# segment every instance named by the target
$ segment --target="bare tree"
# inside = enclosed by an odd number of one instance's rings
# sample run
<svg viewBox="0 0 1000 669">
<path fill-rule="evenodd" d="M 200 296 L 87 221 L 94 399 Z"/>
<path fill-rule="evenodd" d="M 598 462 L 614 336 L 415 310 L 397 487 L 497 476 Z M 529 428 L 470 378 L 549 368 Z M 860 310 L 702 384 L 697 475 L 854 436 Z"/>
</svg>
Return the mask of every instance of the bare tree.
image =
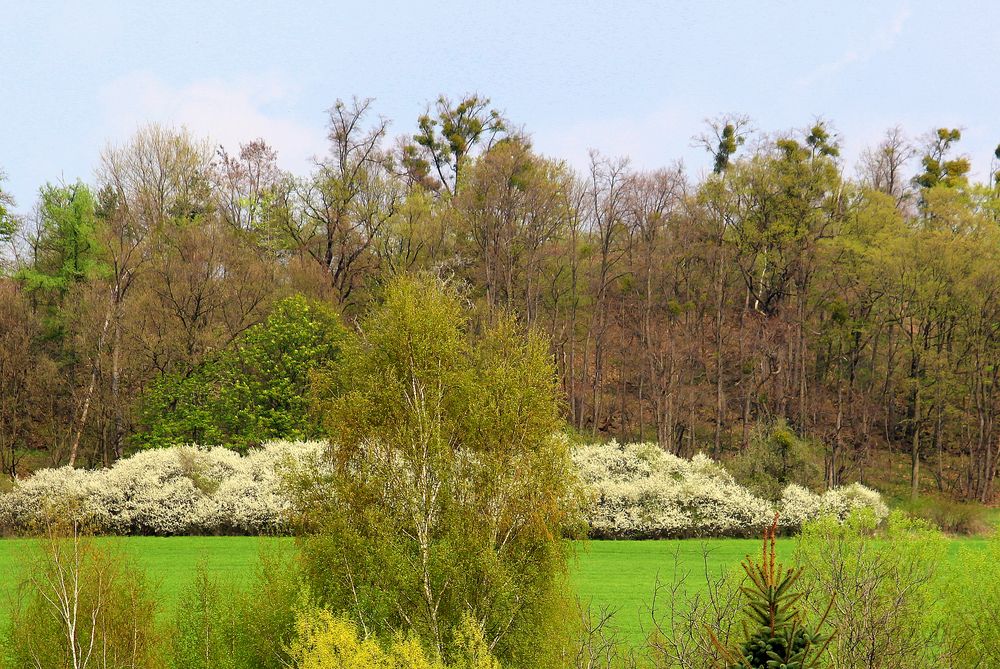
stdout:
<svg viewBox="0 0 1000 669">
<path fill-rule="evenodd" d="M 499 145 L 484 155 L 471 167 L 466 187 L 458 197 L 456 203 L 472 242 L 471 254 L 478 280 L 485 288 L 489 306 L 515 306 L 521 309 L 529 323 L 537 317 L 541 251 L 565 225 L 567 214 L 561 192 L 567 185 L 568 175 L 563 166 L 534 155 L 527 144 L 516 139 Z"/>
<path fill-rule="evenodd" d="M 627 251 L 625 240 L 627 234 L 626 215 L 626 196 L 631 176 L 627 159 L 610 160 L 592 151 L 589 179 L 588 206 L 590 230 L 597 248 L 598 260 L 592 288 L 596 298 L 587 339 L 593 341 L 592 412 L 592 433 L 596 435 L 602 427 L 602 398 L 606 367 L 606 356 L 610 324 L 609 299 L 612 286 L 627 270 L 620 267 Z M 585 346 L 585 361 L 589 346 Z"/>
<path fill-rule="evenodd" d="M 240 145 L 238 155 L 230 154 L 223 146 L 217 149 L 213 173 L 214 191 L 219 210 L 224 220 L 236 229 L 257 234 L 268 241 L 271 232 L 267 219 L 269 210 L 282 196 L 283 184 L 289 177 L 277 167 L 277 152 L 262 139 L 258 139 Z"/>
<path fill-rule="evenodd" d="M 906 175 L 907 164 L 917 152 L 899 125 L 887 130 L 883 138 L 876 147 L 868 147 L 862 152 L 857 169 L 859 175 L 863 183 L 873 189 L 887 194 L 893 197 L 898 208 L 902 208 L 912 195 L 909 189 L 909 179 Z"/>
<path fill-rule="evenodd" d="M 14 612 L 13 641 L 35 666 L 110 669 L 125 667 L 136 669 L 156 666 L 153 633 L 155 608 L 141 573 L 131 567 L 123 557 L 95 544 L 76 523 L 50 522 L 38 546 L 38 555 L 26 561 L 26 576 L 20 587 L 20 601 Z"/>
<path fill-rule="evenodd" d="M 329 137 L 331 144 L 330 156 L 317 164 L 315 174 L 297 187 L 299 214 L 288 218 L 286 229 L 296 247 L 319 265 L 341 302 L 346 302 L 360 285 L 363 276 L 377 256 L 371 251 L 399 205 L 403 194 L 402 185 L 391 169 L 391 156 L 381 147 L 390 123 L 382 117 L 366 127 L 373 100 L 356 98 L 349 104 L 339 100 L 330 111 Z"/>
</svg>

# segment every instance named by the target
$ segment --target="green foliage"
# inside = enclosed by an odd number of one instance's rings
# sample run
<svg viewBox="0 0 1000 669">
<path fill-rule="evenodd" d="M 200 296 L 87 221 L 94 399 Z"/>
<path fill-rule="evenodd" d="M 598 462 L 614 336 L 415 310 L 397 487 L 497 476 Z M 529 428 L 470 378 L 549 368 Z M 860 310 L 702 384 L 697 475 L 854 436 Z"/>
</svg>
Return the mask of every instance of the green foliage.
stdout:
<svg viewBox="0 0 1000 669">
<path fill-rule="evenodd" d="M 16 276 L 28 293 L 56 305 L 74 285 L 95 277 L 103 268 L 100 259 L 100 246 L 98 240 L 98 222 L 95 211 L 96 203 L 94 196 L 87 186 L 79 182 L 71 186 L 55 186 L 48 184 L 40 191 L 39 220 L 33 262 L 19 271 Z"/>
<path fill-rule="evenodd" d="M 276 546 L 272 550 L 263 544 L 258 555 L 255 577 L 240 599 L 242 628 L 239 640 L 240 657 L 246 665 L 255 669 L 286 669 L 290 664 L 288 648 L 295 634 L 296 613 L 301 607 L 304 589 L 302 574 L 296 557 Z"/>
<path fill-rule="evenodd" d="M 753 631 L 742 644 L 738 652 L 727 651 L 712 632 L 712 640 L 730 663 L 729 669 L 805 669 L 818 664 L 831 640 L 831 636 L 824 636 L 821 632 L 833 603 L 832 599 L 821 619 L 813 625 L 807 624 L 805 610 L 799 605 L 804 593 L 795 587 L 803 572 L 801 568 L 784 568 L 776 559 L 775 539 L 777 524 L 776 517 L 774 523 L 765 534 L 761 559 L 758 564 L 747 557 L 742 566 L 750 583 L 741 588 L 744 595 L 743 609 Z"/>
<path fill-rule="evenodd" d="M 840 199 L 843 192 L 836 156 L 836 147 L 822 126 L 818 126 L 807 136 L 805 146 L 792 136 L 776 139 L 773 152 L 759 153 L 748 160 L 735 163 L 727 168 L 725 182 L 713 184 L 703 195 L 711 208 L 727 212 L 733 223 L 725 229 L 736 253 L 735 262 L 751 294 L 754 310 L 772 316 L 801 282 L 803 269 L 810 265 L 827 228 L 844 214 Z"/>
<path fill-rule="evenodd" d="M 745 136 L 738 133 L 734 123 L 726 123 L 721 131 L 717 148 L 714 157 L 713 173 L 720 174 L 728 167 L 731 158 L 739 147 L 745 142 Z"/>
<path fill-rule="evenodd" d="M 749 445 L 729 463 L 729 468 L 735 478 L 757 495 L 770 500 L 778 500 L 787 485 L 794 483 L 814 490 L 822 486 L 822 472 L 817 463 L 822 457 L 816 444 L 800 437 L 782 420 L 770 425 L 760 424 L 753 430 Z"/>
<path fill-rule="evenodd" d="M 194 581 L 182 595 L 177 610 L 175 625 L 171 638 L 172 662 L 175 669 L 234 669 L 240 666 L 237 660 L 238 636 L 243 622 L 231 590 L 225 590 L 209 575 L 205 561 L 199 561 Z"/>
<path fill-rule="evenodd" d="M 966 545 L 959 551 L 955 563 L 961 566 L 953 571 L 940 591 L 940 595 L 945 605 L 944 615 L 948 633 L 946 638 L 947 646 L 954 656 L 953 667 L 979 667 L 983 669 L 997 669 L 1000 665 L 1000 539 L 994 538 L 985 546 Z"/>
<path fill-rule="evenodd" d="M 18 228 L 18 223 L 11 210 L 15 203 L 13 198 L 0 187 L 0 243 L 4 243 L 12 239 Z M 2 169 L 0 169 L 0 184 L 4 181 L 6 176 Z"/>
<path fill-rule="evenodd" d="M 7 666 L 13 669 L 64 669 L 93 666 L 103 669 L 133 669 L 162 667 L 161 660 L 158 656 L 159 642 L 155 628 L 156 601 L 144 573 L 124 556 L 79 534 L 76 529 L 50 525 L 47 536 L 37 545 L 37 553 L 24 562 L 24 575 L 19 588 L 19 597 L 11 618 Z"/>
<path fill-rule="evenodd" d="M 989 508 L 977 502 L 962 502 L 940 497 L 924 496 L 917 500 L 907 499 L 899 501 L 898 507 L 915 517 L 932 523 L 944 532 L 951 534 L 968 535 L 983 535 L 992 529 Z"/>
<path fill-rule="evenodd" d="M 914 178 L 914 183 L 922 189 L 929 190 L 938 186 L 943 186 L 947 188 L 956 188 L 966 186 L 968 181 L 967 175 L 971 167 L 969 160 L 963 155 L 949 160 L 948 155 L 954 144 L 961 139 L 961 132 L 957 129 L 940 128 L 933 134 L 920 161 L 925 171 Z"/>
<path fill-rule="evenodd" d="M 476 617 L 500 660 L 520 666 L 548 666 L 564 640 L 568 599 L 565 580 L 567 546 L 559 538 L 572 516 L 572 477 L 565 440 L 554 437 L 560 422 L 553 365 L 544 340 L 503 315 L 475 337 L 457 292 L 433 279 L 401 278 L 387 288 L 384 302 L 361 323 L 360 334 L 349 341 L 337 367 L 317 380 L 318 409 L 324 413 L 339 473 L 318 487 L 304 490 L 312 533 L 301 542 L 305 572 L 314 596 L 334 611 L 346 611 L 366 633 L 388 638 L 398 629 L 412 630 L 427 647 L 442 653 L 467 612 Z"/>
<path fill-rule="evenodd" d="M 912 519 L 900 512 L 893 512 L 880 530 L 869 512 L 854 512 L 843 524 L 826 517 L 806 525 L 797 543 L 796 562 L 806 568 L 801 584 L 808 594 L 807 604 L 816 617 L 832 598 L 836 597 L 828 619 L 837 632 L 828 649 L 833 666 L 870 666 L 868 658 L 882 658 L 879 666 L 888 669 L 930 669 L 948 665 L 942 655 L 947 652 L 941 614 L 935 603 L 941 598 L 938 580 L 947 547 L 944 537 L 927 523 Z"/>
<path fill-rule="evenodd" d="M 326 306 L 297 296 L 279 301 L 265 321 L 249 329 L 224 349 L 188 373 L 177 372 L 159 377 L 145 393 L 142 411 L 144 430 L 134 438 L 141 447 L 156 447 L 182 443 L 221 445 L 243 448 L 274 438 L 305 439 L 316 437 L 320 429 L 310 417 L 307 393 L 310 372 L 336 361 L 346 332 L 336 313 Z"/>
<path fill-rule="evenodd" d="M 263 548 L 259 554 L 255 576 L 247 587 L 241 588 L 231 583 L 223 584 L 209 573 L 207 563 L 202 558 L 195 569 L 194 579 L 180 596 L 170 637 L 170 652 L 173 666 L 177 669 L 283 669 L 289 666 L 288 646 L 294 640 L 296 615 L 304 598 L 301 581 L 294 559 L 279 552 Z"/>
<path fill-rule="evenodd" d="M 826 123 L 822 121 L 818 121 L 811 128 L 805 140 L 811 151 L 814 158 L 818 156 L 824 157 L 835 158 L 840 156 L 839 145 L 827 127 Z"/>
<path fill-rule="evenodd" d="M 418 118 L 418 131 L 413 137 L 414 144 L 404 148 L 403 160 L 404 166 L 417 180 L 429 185 L 432 181 L 431 172 L 432 167 L 438 183 L 433 185 L 439 188 L 443 186 L 448 192 L 454 194 L 458 190 L 460 173 L 471 151 L 484 140 L 488 147 L 496 136 L 507 132 L 507 123 L 499 111 L 489 107 L 490 99 L 472 93 L 454 103 L 445 96 L 440 96 L 436 103 L 434 114 L 429 110 Z"/>
</svg>

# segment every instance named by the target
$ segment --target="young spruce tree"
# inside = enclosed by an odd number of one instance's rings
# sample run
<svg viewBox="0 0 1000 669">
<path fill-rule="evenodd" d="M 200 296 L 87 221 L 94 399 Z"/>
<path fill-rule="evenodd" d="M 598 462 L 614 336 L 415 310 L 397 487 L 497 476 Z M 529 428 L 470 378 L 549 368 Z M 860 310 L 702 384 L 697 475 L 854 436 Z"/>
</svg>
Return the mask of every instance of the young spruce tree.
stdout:
<svg viewBox="0 0 1000 669">
<path fill-rule="evenodd" d="M 712 640 L 726 662 L 725 669 L 808 669 L 817 665 L 832 638 L 828 635 L 824 636 L 821 632 L 833 603 L 832 599 L 818 624 L 812 630 L 804 625 L 805 616 L 798 604 L 804 593 L 795 590 L 795 585 L 802 574 L 802 568 L 786 568 L 776 560 L 777 514 L 771 527 L 765 531 L 760 562 L 756 564 L 748 555 L 742 566 L 750 583 L 741 589 L 747 598 L 744 626 L 746 639 L 739 649 L 726 649 L 713 633 Z"/>
</svg>

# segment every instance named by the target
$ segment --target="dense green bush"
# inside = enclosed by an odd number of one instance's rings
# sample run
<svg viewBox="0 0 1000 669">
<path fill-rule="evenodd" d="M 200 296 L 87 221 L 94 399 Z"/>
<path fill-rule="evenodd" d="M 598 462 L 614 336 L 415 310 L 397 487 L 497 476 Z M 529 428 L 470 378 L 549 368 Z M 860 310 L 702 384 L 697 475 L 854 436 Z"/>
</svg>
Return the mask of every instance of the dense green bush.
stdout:
<svg viewBox="0 0 1000 669">
<path fill-rule="evenodd" d="M 415 635 L 396 634 L 385 644 L 373 637 L 363 636 L 363 632 L 348 616 L 332 614 L 329 610 L 312 608 L 301 611 L 296 620 L 296 636 L 289 648 L 293 667 L 303 669 L 500 669 L 500 665 L 492 655 L 479 627 L 469 615 L 463 618 L 445 660 L 433 652 L 427 652 Z"/>
<path fill-rule="evenodd" d="M 556 376 L 546 342 L 502 314 L 476 333 L 457 292 L 433 279 L 400 279 L 388 287 L 383 304 L 362 321 L 359 335 L 348 341 L 340 364 L 317 382 L 337 470 L 317 488 L 303 490 L 311 533 L 301 542 L 304 569 L 313 594 L 326 609 L 347 612 L 359 628 L 387 640 L 398 629 L 411 630 L 429 650 L 442 654 L 466 615 L 474 615 L 500 661 L 511 666 L 555 666 L 567 640 L 570 603 L 566 569 L 568 544 L 560 540 L 567 525 L 576 519 L 574 478 L 566 441 L 555 437 L 560 425 Z"/>
<path fill-rule="evenodd" d="M 134 440 L 140 447 L 158 447 L 179 444 L 223 445 L 239 449 L 274 439 L 309 439 L 319 436 L 319 428 L 309 415 L 309 376 L 312 371 L 333 363 L 338 357 L 346 332 L 336 312 L 322 304 L 296 295 L 278 302 L 266 320 L 251 328 L 225 348 L 193 370 L 185 370 L 159 377 L 145 393 L 142 405 L 143 428 Z"/>
<path fill-rule="evenodd" d="M 983 505 L 975 502 L 962 502 L 940 497 L 922 497 L 916 500 L 911 499 L 899 500 L 898 507 L 915 517 L 931 522 L 946 533 L 962 535 L 983 535 L 992 529 L 989 514 L 989 509 Z"/>
<path fill-rule="evenodd" d="M 814 443 L 800 437 L 782 420 L 769 425 L 762 424 L 753 429 L 748 446 L 726 465 L 737 480 L 755 494 L 772 501 L 779 500 L 787 485 L 796 484 L 812 490 L 823 489 L 822 471 L 816 464 L 822 457 Z"/>
</svg>

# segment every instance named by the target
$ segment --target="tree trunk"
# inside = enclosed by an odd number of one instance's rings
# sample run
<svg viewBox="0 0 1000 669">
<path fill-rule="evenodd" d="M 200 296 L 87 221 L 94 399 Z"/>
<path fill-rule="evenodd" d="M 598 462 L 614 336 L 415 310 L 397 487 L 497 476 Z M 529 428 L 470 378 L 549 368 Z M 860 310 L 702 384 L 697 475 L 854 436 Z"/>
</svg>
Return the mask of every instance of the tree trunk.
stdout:
<svg viewBox="0 0 1000 669">
<path fill-rule="evenodd" d="M 88 385 L 81 408 L 80 415 L 71 445 L 68 463 L 70 467 L 75 466 L 83 431 L 86 425 L 89 414 L 92 399 L 96 384 L 100 356 L 103 349 L 106 336 L 112 318 L 112 311 L 117 300 L 117 289 L 104 319 L 91 367 L 91 372 Z"/>
<path fill-rule="evenodd" d="M 919 477 L 920 457 L 919 453 L 920 437 L 920 389 L 919 380 L 915 379 L 916 384 L 913 395 L 912 433 L 911 452 L 911 496 L 915 501 L 919 495 Z"/>
</svg>

